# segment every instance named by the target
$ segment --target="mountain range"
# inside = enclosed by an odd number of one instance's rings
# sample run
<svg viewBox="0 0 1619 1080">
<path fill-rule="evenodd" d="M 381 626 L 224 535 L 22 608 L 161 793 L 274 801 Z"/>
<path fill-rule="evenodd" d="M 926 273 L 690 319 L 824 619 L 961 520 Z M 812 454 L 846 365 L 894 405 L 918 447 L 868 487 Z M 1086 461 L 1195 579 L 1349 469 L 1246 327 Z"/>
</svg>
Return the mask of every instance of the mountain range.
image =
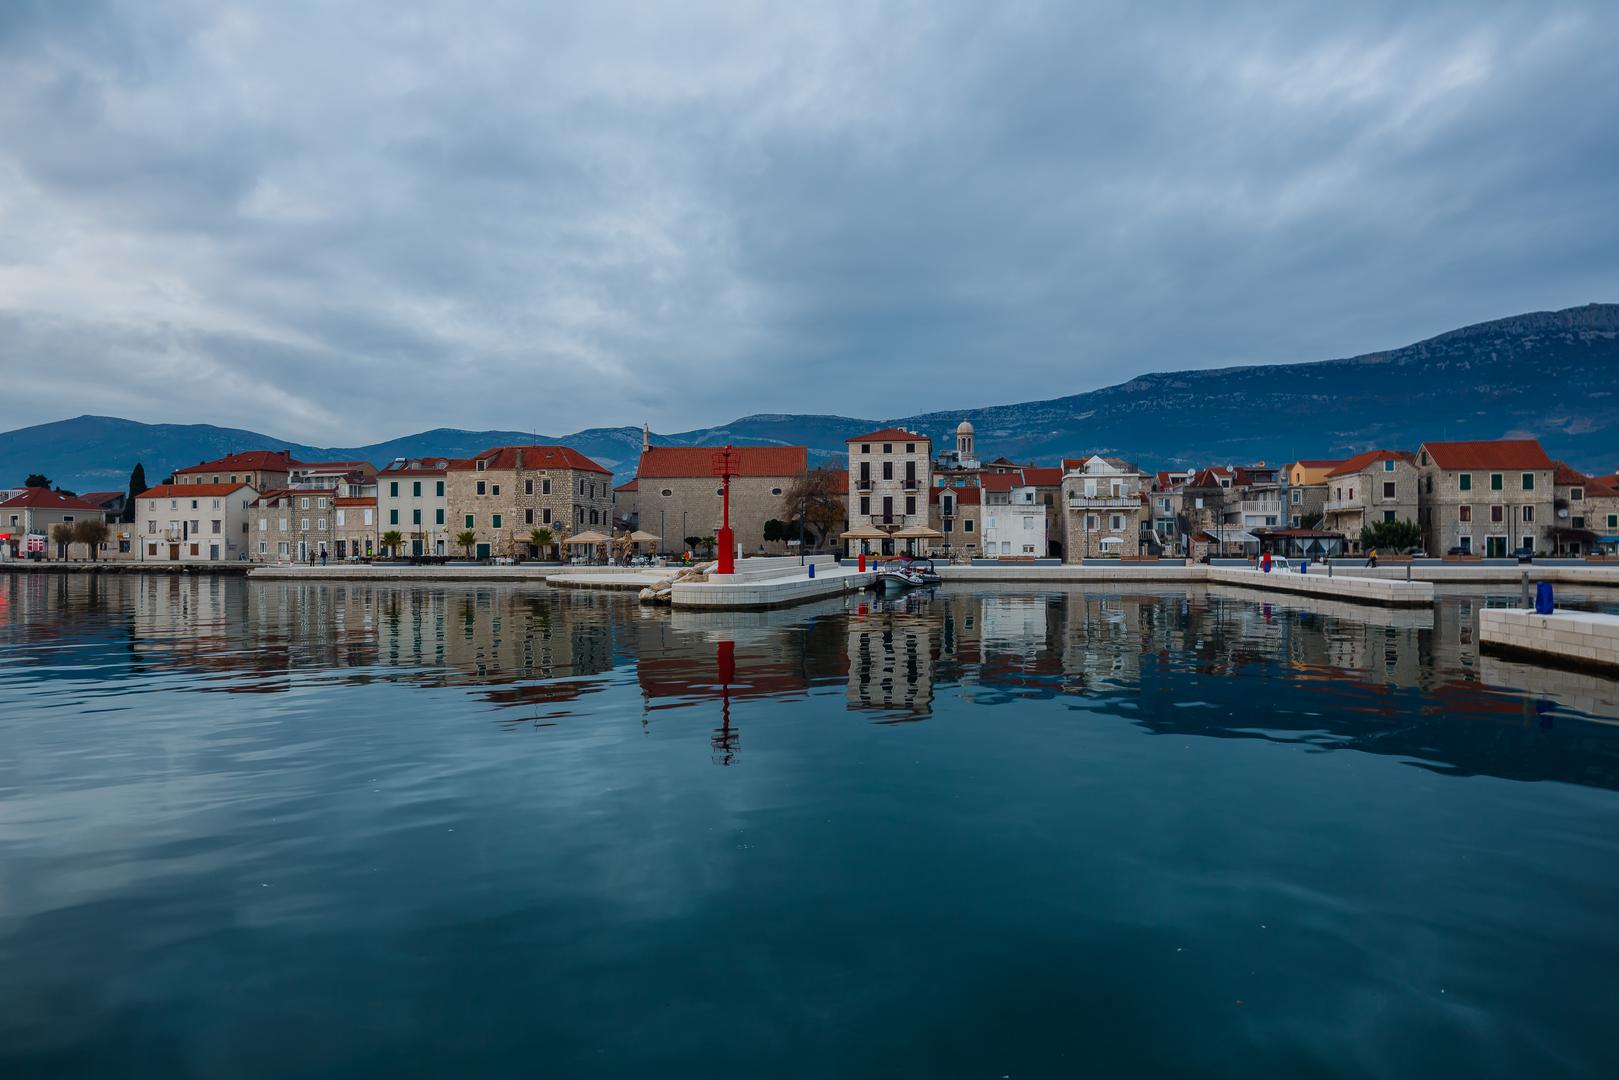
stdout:
<svg viewBox="0 0 1619 1080">
<path fill-rule="evenodd" d="M 656 445 L 806 445 L 814 462 L 839 461 L 845 454 L 844 440 L 878 427 L 899 426 L 931 436 L 936 446 L 953 446 L 954 430 L 964 417 L 975 425 L 978 455 L 1053 465 L 1059 458 L 1094 452 L 1122 456 L 1149 468 L 1342 457 L 1373 447 L 1414 448 L 1424 440 L 1537 436 L 1551 454 L 1591 473 L 1619 468 L 1619 304 L 1591 304 L 1559 311 L 1530 313 L 1465 327 L 1405 347 L 1343 359 L 1141 375 L 1115 386 L 1047 400 L 877 419 L 827 415 L 765 414 L 748 416 L 717 427 L 651 436 Z M 625 479 L 634 472 L 642 433 L 635 427 L 593 428 L 562 435 L 439 428 L 364 446 L 314 447 L 265 433 L 201 424 L 148 424 L 112 417 L 86 415 L 0 433 L 0 486 L 20 482 L 28 472 L 43 472 L 61 486 L 79 491 L 123 489 L 137 460 L 153 483 L 176 469 L 243 449 L 286 449 L 303 460 L 369 460 L 379 465 L 399 456 L 468 456 L 491 446 L 515 443 L 562 443 L 576 448 Z"/>
</svg>

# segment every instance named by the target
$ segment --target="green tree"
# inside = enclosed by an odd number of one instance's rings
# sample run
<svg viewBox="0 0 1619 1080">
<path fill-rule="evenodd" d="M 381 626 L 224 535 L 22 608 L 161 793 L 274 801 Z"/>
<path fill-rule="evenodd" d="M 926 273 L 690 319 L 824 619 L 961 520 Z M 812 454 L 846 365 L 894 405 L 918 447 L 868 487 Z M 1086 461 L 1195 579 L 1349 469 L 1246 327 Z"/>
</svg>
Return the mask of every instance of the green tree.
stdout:
<svg viewBox="0 0 1619 1080">
<path fill-rule="evenodd" d="M 139 495 L 149 489 L 144 472 L 144 465 L 138 461 L 131 472 L 125 509 L 122 517 L 125 522 L 131 522 L 135 521 L 136 500 Z"/>
<path fill-rule="evenodd" d="M 1394 552 L 1404 552 L 1419 548 L 1422 543 L 1422 533 L 1417 523 L 1409 520 L 1376 522 L 1363 528 L 1361 535 L 1362 550 L 1376 548 Z"/>
<path fill-rule="evenodd" d="M 473 547 L 476 542 L 476 536 L 474 532 L 470 530 L 465 530 L 458 533 L 455 538 L 455 543 L 463 548 L 468 558 L 472 557 L 472 551 Z"/>
<path fill-rule="evenodd" d="M 110 530 L 103 520 L 85 519 L 75 523 L 72 528 L 72 540 L 86 545 L 92 562 L 97 561 L 99 547 L 109 538 Z"/>
<path fill-rule="evenodd" d="M 28 474 L 24 481 L 24 486 L 30 488 L 51 488 L 51 481 L 44 475 L 39 473 Z"/>
<path fill-rule="evenodd" d="M 788 532 L 786 524 L 776 518 L 771 518 L 764 523 L 763 530 L 763 538 L 766 543 L 782 542 L 788 538 Z"/>
<path fill-rule="evenodd" d="M 553 540 L 552 531 L 546 528 L 534 528 L 529 537 L 529 543 L 534 547 L 537 558 L 542 557 L 549 549 Z"/>
<path fill-rule="evenodd" d="M 717 540 L 715 536 L 711 534 L 701 538 L 702 546 L 707 550 L 710 557 L 713 557 L 716 551 Z"/>
<path fill-rule="evenodd" d="M 396 558 L 400 556 L 400 551 L 403 541 L 403 536 L 399 530 L 388 530 L 383 533 L 380 539 L 383 546 L 387 548 L 391 556 Z"/>
<path fill-rule="evenodd" d="M 694 552 L 700 548 L 704 538 L 697 536 L 688 536 L 683 539 L 685 546 Z"/>
</svg>

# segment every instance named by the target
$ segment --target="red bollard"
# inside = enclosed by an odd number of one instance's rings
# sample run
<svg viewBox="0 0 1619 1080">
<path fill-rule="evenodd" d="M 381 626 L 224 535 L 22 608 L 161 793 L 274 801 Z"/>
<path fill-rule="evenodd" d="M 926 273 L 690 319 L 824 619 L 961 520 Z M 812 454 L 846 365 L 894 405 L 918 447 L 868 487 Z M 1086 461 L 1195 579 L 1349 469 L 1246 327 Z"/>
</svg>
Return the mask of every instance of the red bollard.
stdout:
<svg viewBox="0 0 1619 1080">
<path fill-rule="evenodd" d="M 866 555 L 864 551 L 859 553 L 858 564 L 858 568 L 859 572 L 865 572 L 867 567 L 866 560 Z"/>
</svg>

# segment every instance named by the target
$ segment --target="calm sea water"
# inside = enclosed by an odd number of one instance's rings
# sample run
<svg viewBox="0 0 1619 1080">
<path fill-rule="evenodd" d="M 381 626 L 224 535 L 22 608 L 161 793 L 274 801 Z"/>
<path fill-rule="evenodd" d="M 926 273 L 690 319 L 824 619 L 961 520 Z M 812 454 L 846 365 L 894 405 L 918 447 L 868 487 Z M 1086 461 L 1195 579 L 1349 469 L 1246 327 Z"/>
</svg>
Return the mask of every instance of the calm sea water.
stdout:
<svg viewBox="0 0 1619 1080">
<path fill-rule="evenodd" d="M 1481 658 L 1472 635 L 1483 593 L 1416 613 L 1182 589 L 942 591 L 885 608 L 844 601 L 768 614 L 670 614 L 610 594 L 511 587 L 320 586 L 203 578 L 0 576 L 0 1077 L 451 1077 L 1613 1076 L 1619 1056 L 1619 683 Z"/>
</svg>

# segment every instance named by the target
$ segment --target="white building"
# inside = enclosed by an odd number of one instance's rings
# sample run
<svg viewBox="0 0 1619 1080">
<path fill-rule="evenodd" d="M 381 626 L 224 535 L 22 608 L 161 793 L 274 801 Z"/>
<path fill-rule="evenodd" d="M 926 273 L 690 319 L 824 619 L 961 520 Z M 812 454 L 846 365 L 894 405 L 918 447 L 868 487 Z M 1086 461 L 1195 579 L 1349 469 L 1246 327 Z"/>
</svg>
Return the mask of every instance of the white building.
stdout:
<svg viewBox="0 0 1619 1080">
<path fill-rule="evenodd" d="M 447 555 L 452 545 L 452 535 L 447 524 L 446 482 L 450 458 L 411 459 L 400 458 L 391 462 L 378 473 L 376 483 L 378 537 L 395 530 L 401 534 L 401 551 L 388 551 L 389 556 Z"/>
<path fill-rule="evenodd" d="M 1007 558 L 1038 558 L 1047 554 L 1047 525 L 1046 508 L 1034 485 L 1028 482 L 1022 470 L 1004 473 L 984 473 L 981 478 L 983 504 L 981 510 L 983 554 L 988 557 Z"/>
<path fill-rule="evenodd" d="M 148 490 L 136 498 L 135 545 L 134 558 L 141 561 L 179 562 L 238 561 L 248 557 L 250 506 L 259 494 L 249 485 L 243 483 L 199 484 L 165 484 Z"/>
</svg>

